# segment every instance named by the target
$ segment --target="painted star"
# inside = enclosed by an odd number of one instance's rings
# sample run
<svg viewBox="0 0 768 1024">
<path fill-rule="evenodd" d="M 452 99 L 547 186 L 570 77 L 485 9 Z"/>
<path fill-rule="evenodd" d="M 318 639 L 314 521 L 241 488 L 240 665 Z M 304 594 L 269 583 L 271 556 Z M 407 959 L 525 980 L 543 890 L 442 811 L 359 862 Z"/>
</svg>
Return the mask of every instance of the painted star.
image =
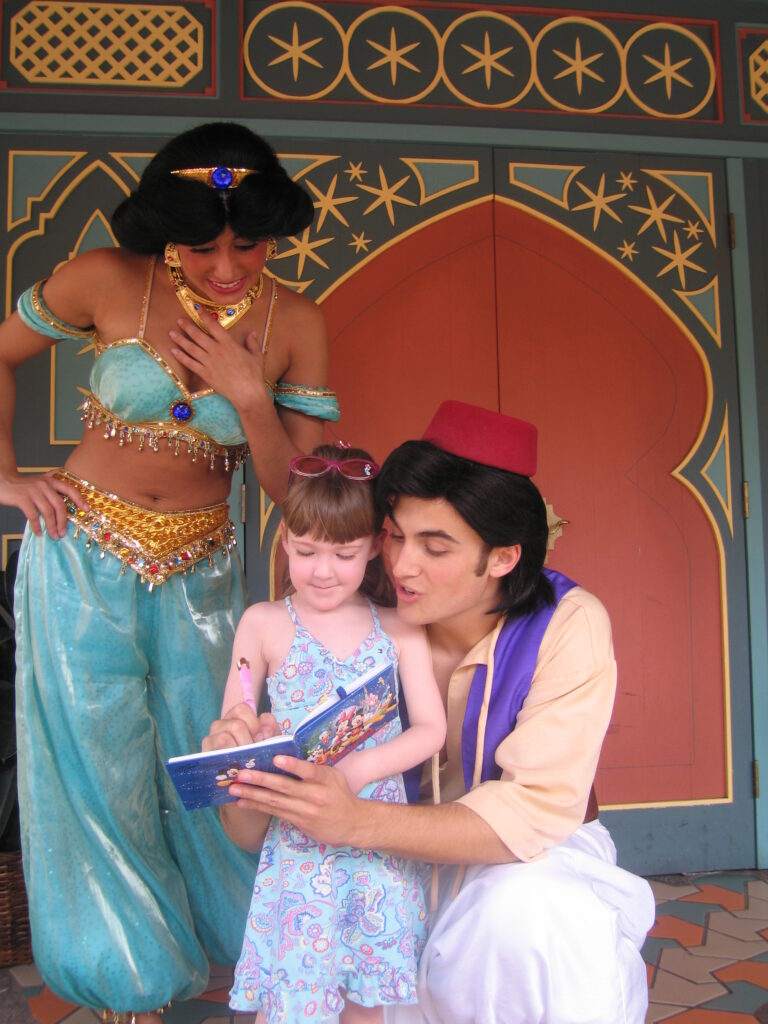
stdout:
<svg viewBox="0 0 768 1024">
<path fill-rule="evenodd" d="M 297 81 L 300 68 L 300 64 L 302 60 L 321 69 L 322 64 L 306 52 L 321 41 L 321 37 L 299 44 L 298 26 L 294 21 L 292 33 L 292 40 L 290 44 L 270 34 L 269 38 L 278 46 L 282 47 L 286 52 L 270 61 L 269 67 L 274 66 L 288 60 L 292 60 L 292 70 L 294 81 Z"/>
<path fill-rule="evenodd" d="M 633 191 L 634 185 L 637 183 L 631 172 L 620 172 L 619 178 L 616 179 L 616 183 L 620 184 L 622 191 Z"/>
<path fill-rule="evenodd" d="M 356 201 L 359 196 L 341 197 L 335 197 L 334 193 L 337 183 L 338 175 L 335 173 L 326 193 L 322 193 L 311 181 L 306 180 L 306 184 L 316 197 L 318 201 L 312 204 L 321 211 L 316 226 L 316 231 L 320 231 L 326 217 L 329 213 L 345 226 L 349 228 L 349 223 L 337 207 L 346 203 Z"/>
<path fill-rule="evenodd" d="M 577 180 L 577 184 L 590 199 L 586 202 L 572 207 L 573 211 L 593 209 L 594 213 L 593 220 L 593 231 L 597 229 L 601 214 L 605 212 L 618 222 L 622 222 L 618 214 L 611 208 L 610 204 L 625 197 L 625 192 L 605 196 L 605 173 L 603 173 L 596 193 Z"/>
<path fill-rule="evenodd" d="M 421 44 L 417 42 L 398 48 L 395 29 L 393 25 L 390 35 L 390 43 L 388 48 L 373 40 L 367 40 L 369 45 L 383 54 L 381 58 L 368 66 L 369 71 L 388 64 L 390 68 L 391 81 L 393 88 L 396 83 L 398 66 L 402 66 L 416 72 L 420 70 L 417 66 L 404 58 L 406 54 L 417 48 Z"/>
<path fill-rule="evenodd" d="M 634 257 L 637 253 L 636 245 L 634 241 L 629 242 L 625 239 L 621 246 L 617 247 L 623 261 L 625 259 L 632 263 Z"/>
<path fill-rule="evenodd" d="M 492 72 L 496 70 L 510 77 L 514 77 L 513 72 L 503 66 L 498 61 L 513 49 L 512 45 L 491 53 L 489 34 L 486 30 L 484 38 L 484 49 L 482 53 L 467 44 L 462 44 L 463 48 L 477 59 L 475 63 L 467 67 L 462 73 L 466 75 L 479 69 L 484 69 L 486 89 L 490 91 Z"/>
<path fill-rule="evenodd" d="M 295 236 L 288 236 L 289 240 L 294 243 L 294 247 L 278 254 L 277 259 L 283 259 L 294 255 L 298 255 L 298 277 L 302 278 L 305 261 L 310 259 L 327 270 L 329 266 L 316 254 L 314 250 L 331 242 L 332 238 L 317 239 L 313 242 L 308 241 L 310 228 L 306 228 L 300 239 Z"/>
<path fill-rule="evenodd" d="M 553 50 L 566 64 L 566 68 L 555 76 L 555 80 L 572 75 L 576 75 L 577 91 L 580 97 L 582 91 L 584 75 L 586 75 L 600 82 L 605 82 L 604 78 L 588 66 L 602 57 L 603 53 L 596 53 L 586 58 L 582 58 L 580 37 L 576 38 L 574 55 L 572 57 L 559 50 Z"/>
<path fill-rule="evenodd" d="M 681 288 L 685 288 L 685 272 L 686 268 L 704 273 L 706 272 L 704 268 L 692 262 L 689 258 L 697 249 L 701 247 L 702 243 L 697 243 L 683 252 L 680 245 L 677 229 L 673 233 L 674 252 L 653 245 L 654 250 L 669 259 L 669 263 L 656 276 L 660 277 L 672 270 L 677 270 Z"/>
<path fill-rule="evenodd" d="M 673 64 L 671 60 L 669 43 L 665 43 L 664 56 L 664 62 L 660 61 L 647 54 L 643 55 L 646 61 L 659 69 L 657 73 L 646 79 L 644 84 L 648 85 L 661 79 L 665 81 L 667 100 L 671 99 L 672 81 L 674 80 L 688 87 L 692 87 L 693 83 L 678 73 L 680 69 L 690 62 L 691 58 L 685 58 Z"/>
<path fill-rule="evenodd" d="M 357 235 L 353 233 L 352 234 L 353 241 L 347 243 L 350 247 L 354 245 L 356 256 L 361 251 L 368 252 L 368 246 L 371 244 L 372 240 L 365 237 L 364 231 Z"/>
<path fill-rule="evenodd" d="M 655 224 L 663 241 L 667 242 L 665 221 L 677 223 L 682 223 L 682 218 L 666 213 L 667 208 L 674 198 L 673 192 L 659 205 L 656 201 L 651 190 L 650 186 L 646 186 L 649 207 L 629 205 L 630 209 L 642 214 L 647 214 L 647 218 L 636 234 L 640 234 Z"/>
<path fill-rule="evenodd" d="M 379 164 L 380 188 L 374 186 L 360 185 L 358 187 L 378 197 L 364 212 L 364 217 L 381 205 L 385 204 L 390 222 L 394 227 L 394 211 L 393 204 L 398 203 L 409 206 L 416 206 L 414 202 L 396 194 L 401 187 L 409 180 L 411 175 L 407 175 L 391 187 L 387 182 L 383 167 Z"/>
<path fill-rule="evenodd" d="M 689 220 L 684 230 L 686 231 L 687 237 L 697 239 L 703 230 L 702 227 L 698 221 L 693 222 Z"/>
<path fill-rule="evenodd" d="M 362 161 L 354 165 L 350 160 L 349 167 L 343 172 L 349 176 L 350 184 L 354 181 L 362 181 L 362 176 L 368 172 L 362 169 Z"/>
</svg>

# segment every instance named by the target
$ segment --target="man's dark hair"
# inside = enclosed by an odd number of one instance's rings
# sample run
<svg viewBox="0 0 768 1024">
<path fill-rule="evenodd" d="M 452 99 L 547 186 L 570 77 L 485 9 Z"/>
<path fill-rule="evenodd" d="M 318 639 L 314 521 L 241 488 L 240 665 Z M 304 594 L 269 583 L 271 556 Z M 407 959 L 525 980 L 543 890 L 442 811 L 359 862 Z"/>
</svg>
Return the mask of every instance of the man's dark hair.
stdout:
<svg viewBox="0 0 768 1024">
<path fill-rule="evenodd" d="M 480 537 L 488 549 L 521 544 L 521 558 L 513 570 L 499 579 L 501 599 L 494 611 L 517 616 L 527 614 L 543 604 L 554 603 L 553 588 L 542 570 L 547 551 L 548 531 L 546 507 L 539 491 L 529 478 L 474 462 L 448 453 L 427 441 L 408 441 L 398 447 L 387 457 L 375 482 L 375 496 L 381 516 L 392 510 L 400 497 L 411 497 L 426 500 L 445 499 Z"/>
<path fill-rule="evenodd" d="M 116 208 L 111 221 L 114 234 L 122 247 L 141 254 L 161 254 L 167 242 L 194 246 L 211 242 L 229 225 L 237 236 L 253 241 L 297 234 L 312 223 L 314 212 L 312 201 L 307 192 L 290 178 L 267 142 L 244 126 L 230 122 L 214 122 L 198 126 L 175 137 L 159 150 L 144 170 L 137 189 Z M 237 188 L 217 190 L 202 182 L 173 175 L 173 170 L 217 166 L 251 169 L 256 172 L 245 177 Z"/>
</svg>

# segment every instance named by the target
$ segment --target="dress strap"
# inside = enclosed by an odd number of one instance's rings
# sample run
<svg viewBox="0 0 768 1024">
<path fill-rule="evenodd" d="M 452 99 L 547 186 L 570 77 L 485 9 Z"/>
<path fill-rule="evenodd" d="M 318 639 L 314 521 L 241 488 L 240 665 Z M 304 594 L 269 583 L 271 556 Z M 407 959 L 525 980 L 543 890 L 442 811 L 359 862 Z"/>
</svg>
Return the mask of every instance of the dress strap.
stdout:
<svg viewBox="0 0 768 1024">
<path fill-rule="evenodd" d="M 378 635 L 382 633 L 382 629 L 377 609 L 374 603 L 368 598 L 368 602 L 372 617 L 375 631 Z"/>
<path fill-rule="evenodd" d="M 284 599 L 285 606 L 290 616 L 292 621 L 297 628 L 302 628 L 300 622 L 293 606 L 292 600 L 290 595 L 287 595 Z"/>
<path fill-rule="evenodd" d="M 149 308 L 150 299 L 154 277 L 154 272 L 158 257 L 155 255 L 150 258 L 148 265 L 145 281 L 143 298 L 138 330 L 138 338 L 143 340 L 145 335 L 145 331 Z"/>
<path fill-rule="evenodd" d="M 277 294 L 277 284 L 276 280 L 273 276 L 271 279 L 271 292 L 270 301 L 267 314 L 261 349 L 263 355 L 266 356 L 269 346 L 271 338 L 271 332 L 273 315 Z"/>
</svg>

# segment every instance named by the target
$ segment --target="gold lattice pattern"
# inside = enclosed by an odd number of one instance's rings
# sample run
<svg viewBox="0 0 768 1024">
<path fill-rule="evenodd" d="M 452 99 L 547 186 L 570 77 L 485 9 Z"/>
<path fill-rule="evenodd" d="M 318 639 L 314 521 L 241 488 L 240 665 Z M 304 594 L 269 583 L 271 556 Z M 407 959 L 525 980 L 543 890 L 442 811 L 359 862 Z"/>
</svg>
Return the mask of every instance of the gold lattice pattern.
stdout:
<svg viewBox="0 0 768 1024">
<path fill-rule="evenodd" d="M 26 80 L 38 84 L 88 84 L 172 88 L 183 87 L 203 69 L 204 27 L 182 6 L 65 2 L 30 2 L 11 19 L 10 62 Z"/>
<path fill-rule="evenodd" d="M 749 56 L 749 80 L 751 97 L 768 114 L 768 40 L 766 40 Z"/>
</svg>

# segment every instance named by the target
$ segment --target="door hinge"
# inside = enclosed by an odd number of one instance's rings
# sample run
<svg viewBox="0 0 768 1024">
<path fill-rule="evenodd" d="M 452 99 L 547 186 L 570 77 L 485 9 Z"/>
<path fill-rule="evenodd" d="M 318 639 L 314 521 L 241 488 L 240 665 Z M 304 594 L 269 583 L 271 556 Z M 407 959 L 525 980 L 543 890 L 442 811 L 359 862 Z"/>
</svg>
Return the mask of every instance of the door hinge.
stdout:
<svg viewBox="0 0 768 1024">
<path fill-rule="evenodd" d="M 731 250 L 734 250 L 736 246 L 736 242 L 735 221 L 733 213 L 728 213 L 728 224 L 729 246 Z"/>
<path fill-rule="evenodd" d="M 744 480 L 742 484 L 743 510 L 743 517 L 745 520 L 749 518 L 750 513 L 749 506 L 749 486 L 748 481 Z"/>
<path fill-rule="evenodd" d="M 759 761 L 755 759 L 752 763 L 753 779 L 753 789 L 755 798 L 759 798 L 760 794 L 759 765 Z"/>
<path fill-rule="evenodd" d="M 246 486 L 244 482 L 241 486 L 241 508 L 240 513 L 241 519 L 241 523 L 245 524 L 246 520 Z"/>
</svg>

